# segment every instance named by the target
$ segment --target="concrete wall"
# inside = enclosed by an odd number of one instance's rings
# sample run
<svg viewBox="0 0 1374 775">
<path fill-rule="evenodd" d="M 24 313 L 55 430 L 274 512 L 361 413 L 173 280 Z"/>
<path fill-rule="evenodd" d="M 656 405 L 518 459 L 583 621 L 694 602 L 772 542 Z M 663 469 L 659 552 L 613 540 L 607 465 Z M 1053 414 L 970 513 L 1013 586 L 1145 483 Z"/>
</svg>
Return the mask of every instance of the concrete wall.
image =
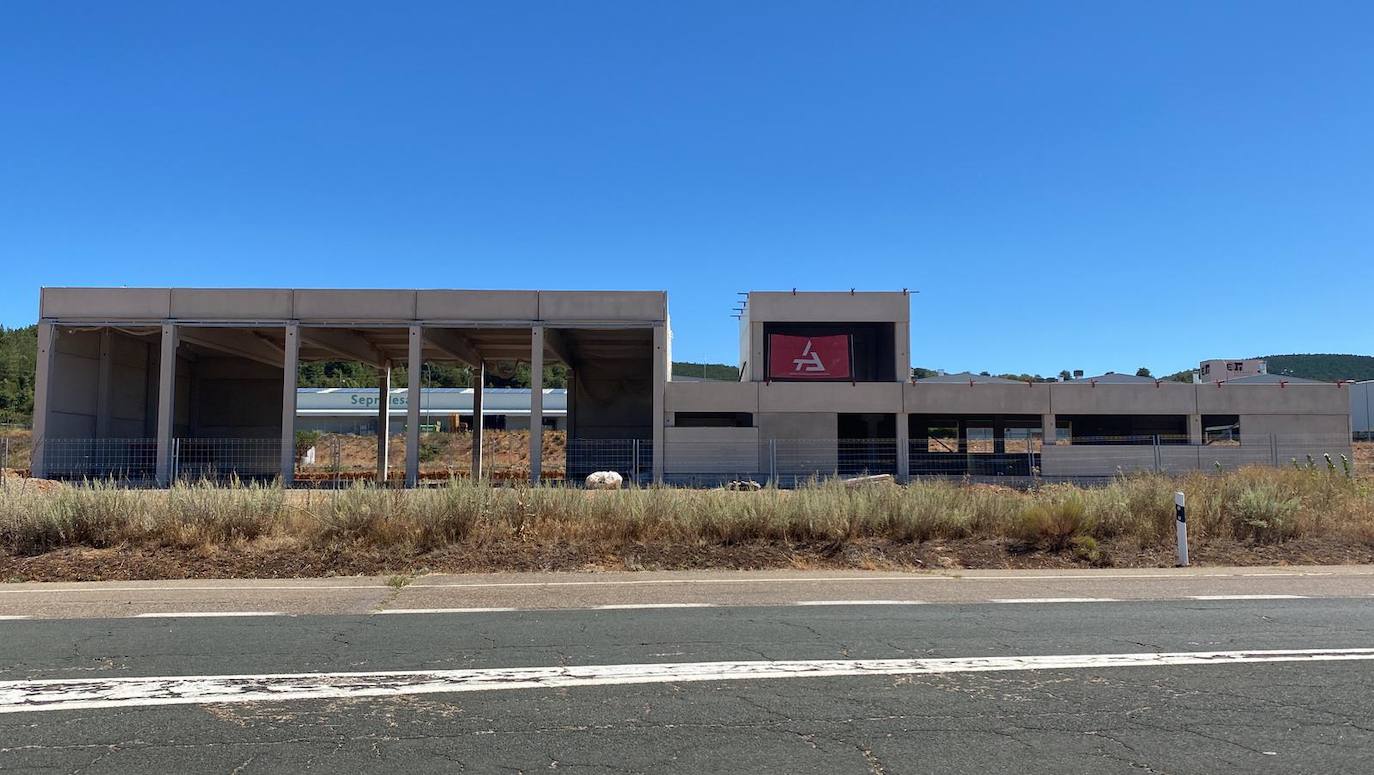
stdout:
<svg viewBox="0 0 1374 775">
<path fill-rule="evenodd" d="M 279 438 L 281 434 L 282 370 L 261 363 L 230 357 L 201 357 L 193 365 L 191 383 L 194 387 L 187 399 L 189 418 L 188 436 L 196 438 L 263 439 Z"/>
<path fill-rule="evenodd" d="M 901 410 L 904 386 L 900 383 L 849 383 L 845 382 L 823 383 L 774 382 L 759 384 L 759 412 L 767 412 L 894 413 Z"/>
<path fill-rule="evenodd" d="M 568 396 L 570 437 L 580 439 L 651 439 L 653 431 L 653 377 L 645 365 L 620 362 L 618 367 L 574 370 Z"/>
<path fill-rule="evenodd" d="M 100 402 L 101 331 L 60 329 L 55 343 L 52 367 L 54 378 L 50 387 L 49 416 L 45 433 L 50 439 L 97 438 L 148 438 L 154 434 L 156 403 L 157 348 L 141 339 L 116 332 L 110 334 L 109 427 L 103 436 L 97 432 L 97 413 Z"/>
<path fill-rule="evenodd" d="M 98 331 L 77 331 L 59 330 L 53 347 L 52 368 L 54 375 L 61 375 L 50 386 L 46 435 L 52 439 L 79 438 L 94 438 L 96 434 L 96 418 L 100 361 L 100 335 Z"/>
<path fill-rule="evenodd" d="M 766 469 L 766 465 L 760 465 L 760 431 L 756 428 L 670 428 L 665 431 L 665 474 L 728 474 L 740 476 L 751 476 Z"/>
<path fill-rule="evenodd" d="M 903 386 L 903 411 L 916 414 L 1012 414 L 1043 415 L 1051 412 L 1050 385 L 1043 383 L 1031 385 L 926 383 L 910 383 Z"/>
<path fill-rule="evenodd" d="M 665 408 L 670 426 L 674 412 L 742 412 L 757 413 L 759 409 L 759 395 L 760 383 L 748 382 L 669 382 L 666 388 Z"/>
<path fill-rule="evenodd" d="M 108 438 L 152 438 L 156 433 L 157 374 L 158 350 L 156 344 L 115 332 L 111 336 L 111 419 Z"/>
<path fill-rule="evenodd" d="M 777 469 L 780 476 L 804 476 L 813 473 L 828 473 L 836 471 L 839 464 L 837 442 L 838 418 L 836 412 L 763 412 L 756 416 L 760 442 L 780 440 Z M 760 470 L 769 470 L 766 459 L 761 462 Z"/>
</svg>

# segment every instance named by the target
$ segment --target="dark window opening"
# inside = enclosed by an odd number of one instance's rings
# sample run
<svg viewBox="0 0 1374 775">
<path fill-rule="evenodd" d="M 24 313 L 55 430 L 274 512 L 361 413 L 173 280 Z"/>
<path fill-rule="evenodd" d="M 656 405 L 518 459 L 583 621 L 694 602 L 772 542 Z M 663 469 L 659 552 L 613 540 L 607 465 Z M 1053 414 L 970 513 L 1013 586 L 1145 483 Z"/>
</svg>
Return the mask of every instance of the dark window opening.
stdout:
<svg viewBox="0 0 1374 775">
<path fill-rule="evenodd" d="M 769 345 L 771 334 L 783 334 L 795 336 L 817 336 L 846 335 L 851 338 L 851 358 L 853 367 L 850 379 L 841 381 L 868 382 L 890 382 L 896 380 L 895 367 L 895 326 L 891 323 L 774 323 L 764 322 L 764 364 L 771 363 Z M 770 379 L 786 381 L 785 377 L 771 375 Z"/>
<path fill-rule="evenodd" d="M 1072 434 L 1068 439 L 1071 444 L 1127 444 L 1150 445 L 1157 439 L 1164 444 L 1188 444 L 1188 415 L 1074 415 L 1060 418 L 1071 425 Z"/>
<path fill-rule="evenodd" d="M 682 428 L 727 427 L 744 428 L 753 427 L 753 413 L 741 412 L 675 412 L 674 417 L 674 426 Z"/>
<path fill-rule="evenodd" d="M 1237 445 L 1241 443 L 1240 421 L 1238 415 L 1202 415 L 1203 435 L 1204 444 L 1231 445 Z"/>
</svg>

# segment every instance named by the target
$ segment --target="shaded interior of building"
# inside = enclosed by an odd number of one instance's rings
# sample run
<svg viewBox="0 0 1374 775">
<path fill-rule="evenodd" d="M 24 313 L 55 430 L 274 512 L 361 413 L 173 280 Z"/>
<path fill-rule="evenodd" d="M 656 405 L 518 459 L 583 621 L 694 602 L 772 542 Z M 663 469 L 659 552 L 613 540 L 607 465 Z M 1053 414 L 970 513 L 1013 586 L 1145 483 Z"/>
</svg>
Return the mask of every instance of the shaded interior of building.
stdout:
<svg viewBox="0 0 1374 775">
<path fill-rule="evenodd" d="M 277 477 L 294 439 L 283 425 L 295 422 L 295 381 L 283 379 L 300 361 L 358 361 L 374 367 L 378 392 L 408 386 L 392 383 L 393 369 L 408 365 L 413 350 L 409 326 L 141 326 L 53 327 L 46 429 L 41 444 L 48 477 L 158 479 L 160 427 L 168 427 L 171 468 L 179 475 L 236 476 L 246 479 Z M 555 362 L 568 368 L 569 413 L 564 472 L 570 479 L 603 462 L 593 452 L 624 448 L 639 456 L 640 469 L 647 473 L 652 465 L 653 328 L 426 327 L 421 328 L 421 363 L 459 363 L 487 376 L 486 384 L 526 363 L 534 376 Z M 377 476 L 398 477 L 389 461 L 390 421 L 386 398 L 379 398 Z M 451 469 L 463 475 L 481 474 L 482 423 L 464 422 L 474 439 L 472 460 L 451 461 Z M 531 460 L 542 457 L 531 448 Z"/>
</svg>

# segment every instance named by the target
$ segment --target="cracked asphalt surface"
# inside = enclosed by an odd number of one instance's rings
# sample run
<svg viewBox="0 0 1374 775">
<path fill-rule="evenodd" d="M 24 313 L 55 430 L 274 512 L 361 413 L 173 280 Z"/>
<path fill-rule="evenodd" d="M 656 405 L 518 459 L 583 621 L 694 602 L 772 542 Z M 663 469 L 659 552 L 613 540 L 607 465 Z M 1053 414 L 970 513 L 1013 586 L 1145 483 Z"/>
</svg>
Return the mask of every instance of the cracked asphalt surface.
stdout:
<svg viewBox="0 0 1374 775">
<path fill-rule="evenodd" d="M 0 771 L 76 773 L 195 772 L 518 772 L 1065 773 L 1336 773 L 1374 770 L 1374 669 L 1359 661 L 795 679 L 520 690 L 378 698 L 0 714 Z M 597 611 L 575 610 L 414 616 L 318 615 L 237 619 L 42 619 L 0 622 L 0 680 L 678 662 L 717 660 L 995 656 L 1374 646 L 1374 598 L 1334 597 L 1296 600 L 1152 601 L 1011 605 L 744 607 Z"/>
</svg>

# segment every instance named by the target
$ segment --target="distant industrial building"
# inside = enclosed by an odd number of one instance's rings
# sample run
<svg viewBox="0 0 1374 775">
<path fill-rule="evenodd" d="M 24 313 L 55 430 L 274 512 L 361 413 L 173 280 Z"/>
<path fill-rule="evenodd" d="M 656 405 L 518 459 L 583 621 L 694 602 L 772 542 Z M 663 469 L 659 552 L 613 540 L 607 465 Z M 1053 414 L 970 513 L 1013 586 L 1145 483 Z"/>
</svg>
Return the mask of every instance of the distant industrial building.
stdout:
<svg viewBox="0 0 1374 775">
<path fill-rule="evenodd" d="M 1352 429 L 1359 437 L 1365 440 L 1374 440 L 1374 379 L 1355 383 L 1350 386 Z"/>
<path fill-rule="evenodd" d="M 378 433 L 378 391 L 374 388 L 298 388 L 296 430 L 317 430 L 325 432 L 370 435 Z M 420 420 L 422 431 L 472 430 L 474 388 L 421 388 Z M 528 429 L 531 407 L 531 391 L 527 388 L 488 388 L 484 389 L 483 413 L 484 427 L 492 429 Z M 543 394 L 543 424 L 546 429 L 566 430 L 567 389 L 544 389 Z M 408 390 L 399 387 L 389 392 L 390 424 L 393 433 L 403 432 L 408 414 Z"/>
<path fill-rule="evenodd" d="M 1225 381 L 1237 378 L 1262 375 L 1267 373 L 1267 362 L 1262 359 L 1214 359 L 1201 361 L 1197 374 L 1201 382 L 1214 382 Z"/>
<path fill-rule="evenodd" d="M 660 292 L 47 288 L 41 293 L 33 473 L 58 477 L 127 476 L 165 483 L 183 471 L 294 479 L 297 454 L 293 432 L 337 411 L 314 402 L 359 401 L 353 423 L 370 411 L 378 437 L 377 476 L 387 477 L 391 420 L 405 416 L 405 480 L 419 482 L 422 426 L 472 427 L 471 476 L 483 476 L 483 419 L 491 415 L 529 426 L 529 477 L 543 479 L 545 429 L 551 422 L 567 430 L 557 475 L 574 481 L 592 470 L 611 468 L 646 482 L 706 482 L 745 477 L 788 483 L 816 476 L 888 472 L 895 476 L 1104 477 L 1132 470 L 1208 470 L 1350 452 L 1350 387 L 1257 374 L 1190 384 L 1113 374 L 1056 383 L 1029 383 L 963 375 L 910 380 L 910 297 L 904 292 L 751 292 L 739 309 L 739 382 L 673 380 L 667 294 Z M 488 386 L 425 398 L 420 367 L 424 362 L 465 364 L 478 373 L 514 374 L 515 363 L 529 364 L 529 405 L 488 412 L 511 396 Z M 379 384 L 370 392 L 302 392 L 295 382 L 301 361 L 355 360 L 375 367 Z M 557 362 L 570 371 L 565 394 L 544 390 L 544 365 Z M 407 386 L 391 385 L 392 366 L 409 364 Z"/>
</svg>

